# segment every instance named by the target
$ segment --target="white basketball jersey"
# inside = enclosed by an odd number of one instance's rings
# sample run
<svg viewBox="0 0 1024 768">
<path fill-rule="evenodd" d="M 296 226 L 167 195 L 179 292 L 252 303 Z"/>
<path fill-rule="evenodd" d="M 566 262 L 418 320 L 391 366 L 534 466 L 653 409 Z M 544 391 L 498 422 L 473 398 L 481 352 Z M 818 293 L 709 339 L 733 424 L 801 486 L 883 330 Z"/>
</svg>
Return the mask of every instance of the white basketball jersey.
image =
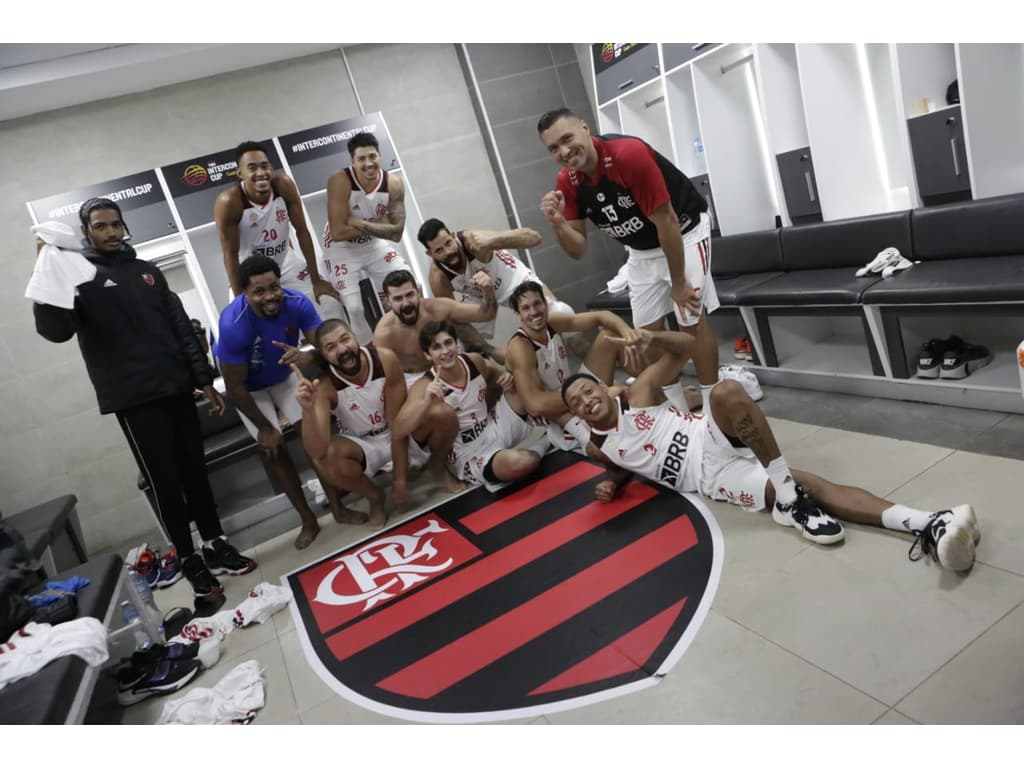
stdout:
<svg viewBox="0 0 1024 768">
<path fill-rule="evenodd" d="M 564 381 L 570 374 L 567 348 L 559 335 L 555 332 L 549 326 L 547 330 L 548 338 L 547 343 L 543 344 L 535 340 L 522 328 L 517 328 L 513 335 L 523 336 L 533 347 L 537 358 L 537 366 L 540 377 L 545 386 L 549 390 L 559 392 Z"/>
<path fill-rule="evenodd" d="M 260 255 L 269 257 L 281 266 L 289 253 L 290 222 L 285 201 L 272 190 L 270 202 L 262 206 L 251 201 L 245 190 L 245 186 L 240 183 L 245 204 L 239 227 L 240 246 L 239 251 L 240 261 L 250 256 Z"/>
<path fill-rule="evenodd" d="M 388 191 L 388 172 L 381 170 L 378 184 L 368 192 L 363 190 L 350 167 L 344 169 L 352 190 L 349 199 L 349 208 L 350 214 L 370 222 L 376 222 L 386 218 L 389 207 L 390 199 Z M 356 247 L 369 242 L 375 238 L 371 235 L 365 234 L 353 240 L 333 241 L 330 230 L 330 222 L 326 221 L 324 231 L 324 248 L 337 247 Z"/>
<path fill-rule="evenodd" d="M 444 274 L 450 279 L 455 301 L 481 304 L 483 299 L 483 293 L 473 285 L 472 278 L 479 270 L 487 273 L 491 278 L 498 304 L 506 304 L 514 289 L 527 279 L 539 282 L 539 278 L 521 261 L 515 256 L 507 251 L 500 249 L 494 251 L 492 259 L 486 263 L 481 262 L 474 258 L 468 258 L 464 272 L 458 274 L 444 264 L 435 262 Z M 468 256 L 468 250 L 465 245 L 462 232 L 456 232 L 455 236 Z"/>
<path fill-rule="evenodd" d="M 338 393 L 338 402 L 333 412 L 344 430 L 358 436 L 369 436 L 383 433 L 390 427 L 386 421 L 384 404 L 385 374 L 375 347 L 372 344 L 360 347 L 360 355 L 369 364 L 369 372 L 366 381 L 361 385 L 346 377 L 332 365 L 328 365 L 328 374 Z"/>
<path fill-rule="evenodd" d="M 488 420 L 488 409 L 486 400 L 487 386 L 486 379 L 466 354 L 459 354 L 459 360 L 467 374 L 467 379 L 464 387 L 459 388 L 440 378 L 444 391 L 444 402 L 456 412 L 458 417 L 459 433 L 456 443 L 467 444 L 473 442 L 486 427 Z M 432 368 L 429 373 L 435 379 L 439 378 L 436 368 Z"/>
<path fill-rule="evenodd" d="M 682 411 L 667 401 L 657 406 L 642 408 L 630 407 L 622 394 L 614 401 L 618 412 L 615 426 L 607 431 L 591 427 L 591 440 L 614 464 L 680 492 L 699 492 L 705 428 L 702 416 Z"/>
</svg>

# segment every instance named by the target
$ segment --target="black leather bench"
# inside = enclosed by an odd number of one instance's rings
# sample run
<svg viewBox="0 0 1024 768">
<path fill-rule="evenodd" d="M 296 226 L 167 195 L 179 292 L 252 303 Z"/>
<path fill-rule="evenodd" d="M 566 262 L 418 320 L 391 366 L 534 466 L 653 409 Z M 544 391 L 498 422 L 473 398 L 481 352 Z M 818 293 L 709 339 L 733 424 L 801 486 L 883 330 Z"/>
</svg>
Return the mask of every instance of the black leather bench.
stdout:
<svg viewBox="0 0 1024 768">
<path fill-rule="evenodd" d="M 857 305 L 866 289 L 883 279 L 878 275 L 855 277 L 856 270 L 869 262 L 885 247 L 895 247 L 905 256 L 911 259 L 911 211 L 892 213 L 781 229 L 781 250 L 784 275 L 741 289 L 736 299 L 741 306 L 768 306 Z"/>
<path fill-rule="evenodd" d="M 87 561 L 88 556 L 76 508 L 78 498 L 73 494 L 66 494 L 2 519 L 21 533 L 32 556 L 41 562 L 49 579 L 57 573 Z"/>
<path fill-rule="evenodd" d="M 6 686 L 0 693 L 0 724 L 56 724 L 85 722 L 89 709 L 106 712 L 116 707 L 116 690 L 107 685 L 102 670 L 90 667 L 78 656 L 64 656 L 54 660 L 31 676 Z M 77 593 L 78 617 L 94 617 L 109 628 L 120 621 L 116 610 L 119 602 L 123 560 L 116 553 L 97 558 L 56 575 L 56 579 L 64 580 L 76 575 L 88 578 L 91 583 Z"/>
<path fill-rule="evenodd" d="M 740 295 L 765 283 L 783 275 L 783 262 L 781 246 L 781 230 L 769 230 L 712 239 L 711 251 L 711 270 L 720 304 L 724 306 L 738 306 Z"/>
</svg>

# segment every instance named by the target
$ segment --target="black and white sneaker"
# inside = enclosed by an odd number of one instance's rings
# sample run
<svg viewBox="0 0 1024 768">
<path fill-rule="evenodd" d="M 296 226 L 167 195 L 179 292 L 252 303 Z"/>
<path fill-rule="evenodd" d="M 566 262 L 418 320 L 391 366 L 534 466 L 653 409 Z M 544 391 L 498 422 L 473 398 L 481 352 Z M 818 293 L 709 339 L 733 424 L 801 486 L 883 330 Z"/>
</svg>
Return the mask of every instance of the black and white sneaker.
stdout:
<svg viewBox="0 0 1024 768">
<path fill-rule="evenodd" d="M 842 541 L 845 535 L 844 530 L 839 522 L 819 509 L 802 487 L 797 485 L 797 500 L 790 505 L 775 504 L 772 511 L 773 520 L 780 525 L 789 526 L 802 530 L 803 537 L 819 544 L 833 544 Z"/>
<path fill-rule="evenodd" d="M 944 379 L 961 379 L 980 368 L 984 367 L 993 360 L 993 356 L 989 349 L 980 345 L 975 345 L 965 342 L 959 337 L 954 335 L 945 340 L 945 351 L 943 357 L 940 376 Z"/>
<path fill-rule="evenodd" d="M 917 367 L 917 377 L 931 379 L 939 378 L 945 354 L 945 343 L 942 339 L 933 338 L 924 343 L 919 351 Z"/>
<path fill-rule="evenodd" d="M 943 510 L 932 514 L 923 530 L 915 534 L 916 538 L 910 549 L 908 556 L 911 561 L 916 561 L 928 555 L 942 566 L 955 571 L 965 571 L 970 569 L 975 559 L 975 546 L 981 535 L 973 509 L 970 505 L 960 505 L 948 510 Z"/>
<path fill-rule="evenodd" d="M 129 706 L 153 695 L 164 694 L 179 690 L 189 683 L 201 669 L 201 664 L 197 658 L 181 659 L 163 658 L 151 664 L 137 664 L 131 662 L 119 668 L 117 674 L 117 700 L 120 705 Z"/>
<path fill-rule="evenodd" d="M 184 559 L 182 563 L 182 572 L 191 585 L 193 593 L 196 598 L 203 598 L 213 595 L 219 595 L 223 593 L 223 587 L 210 571 L 202 555 L 194 553 Z"/>
<path fill-rule="evenodd" d="M 244 556 L 232 545 L 222 538 L 218 538 L 213 541 L 210 547 L 204 546 L 202 550 L 203 558 L 211 573 L 215 575 L 225 574 L 236 575 L 247 574 L 256 568 L 256 562 L 250 558 Z"/>
</svg>

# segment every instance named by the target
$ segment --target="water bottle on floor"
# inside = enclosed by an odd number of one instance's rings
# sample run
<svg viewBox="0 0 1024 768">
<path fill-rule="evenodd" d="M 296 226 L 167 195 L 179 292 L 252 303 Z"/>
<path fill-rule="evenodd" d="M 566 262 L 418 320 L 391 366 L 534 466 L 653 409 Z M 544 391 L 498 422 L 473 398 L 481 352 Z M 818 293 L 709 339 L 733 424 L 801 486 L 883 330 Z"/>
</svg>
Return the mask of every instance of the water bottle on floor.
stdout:
<svg viewBox="0 0 1024 768">
<path fill-rule="evenodd" d="M 121 602 L 121 611 L 123 622 L 125 626 L 134 626 L 132 633 L 136 650 L 144 650 L 150 646 L 152 642 L 149 636 L 143 627 L 142 621 L 138 609 L 130 601 L 126 600 Z"/>
<path fill-rule="evenodd" d="M 135 570 L 130 568 L 129 577 L 134 589 L 139 596 L 143 609 L 141 619 L 151 632 L 156 632 L 158 642 L 163 642 L 165 638 L 163 622 L 163 613 L 156 604 L 152 590 L 143 576 Z"/>
</svg>

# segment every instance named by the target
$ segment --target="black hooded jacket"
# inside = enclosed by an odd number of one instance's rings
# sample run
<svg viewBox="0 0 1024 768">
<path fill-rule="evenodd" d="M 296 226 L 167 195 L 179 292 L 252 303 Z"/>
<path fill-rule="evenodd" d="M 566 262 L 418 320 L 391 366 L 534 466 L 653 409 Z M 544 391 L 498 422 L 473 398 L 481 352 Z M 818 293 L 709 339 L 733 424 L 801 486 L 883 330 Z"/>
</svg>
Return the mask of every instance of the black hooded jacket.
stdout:
<svg viewBox="0 0 1024 768">
<path fill-rule="evenodd" d="M 170 290 L 165 277 L 156 266 L 137 258 L 133 248 L 126 243 L 118 253 L 110 255 L 100 253 L 86 245 L 81 252 L 98 270 L 90 282 L 79 285 L 73 310 L 37 303 L 33 306 L 37 332 L 52 342 L 65 342 L 77 333 L 82 355 L 95 390 L 101 413 L 111 413 L 173 395 L 186 394 L 212 384 L 209 368 L 195 337 L 193 328 L 177 295 Z"/>
</svg>

